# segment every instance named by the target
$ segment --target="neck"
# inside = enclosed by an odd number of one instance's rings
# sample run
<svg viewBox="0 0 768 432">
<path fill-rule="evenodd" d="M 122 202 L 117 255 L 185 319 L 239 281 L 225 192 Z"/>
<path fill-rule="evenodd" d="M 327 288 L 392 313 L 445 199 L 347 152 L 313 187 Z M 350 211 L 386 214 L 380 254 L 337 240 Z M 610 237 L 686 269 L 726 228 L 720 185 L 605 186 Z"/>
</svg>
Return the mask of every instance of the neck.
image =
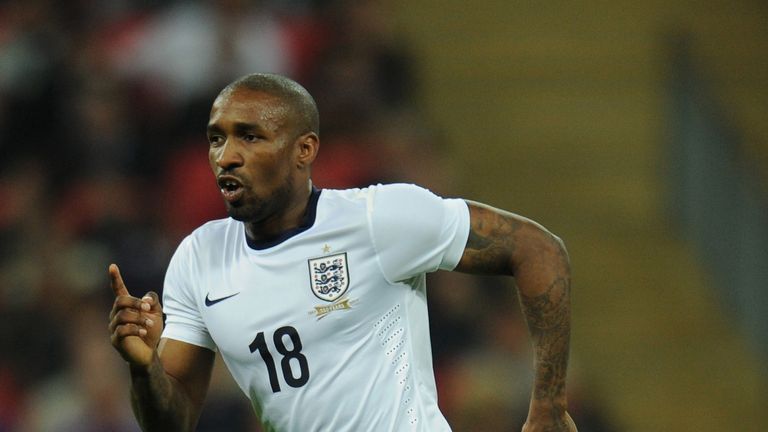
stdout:
<svg viewBox="0 0 768 432">
<path fill-rule="evenodd" d="M 261 245 L 271 243 L 279 239 L 288 233 L 301 227 L 305 222 L 309 205 L 313 190 L 311 180 L 306 182 L 305 187 L 301 187 L 285 204 L 282 209 L 278 210 L 271 216 L 263 220 L 245 223 L 245 230 L 250 245 Z"/>
</svg>

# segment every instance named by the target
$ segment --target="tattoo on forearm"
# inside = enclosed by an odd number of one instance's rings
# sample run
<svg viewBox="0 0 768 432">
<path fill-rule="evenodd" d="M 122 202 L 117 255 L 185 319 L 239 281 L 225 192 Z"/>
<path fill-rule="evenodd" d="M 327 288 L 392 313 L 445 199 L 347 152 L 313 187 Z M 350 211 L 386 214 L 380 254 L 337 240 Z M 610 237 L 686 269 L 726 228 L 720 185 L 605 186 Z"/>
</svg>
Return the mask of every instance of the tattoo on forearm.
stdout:
<svg viewBox="0 0 768 432">
<path fill-rule="evenodd" d="M 558 277 L 548 288 L 546 292 L 538 296 L 530 297 L 520 294 L 528 326 L 535 343 L 535 353 L 537 361 L 537 372 L 536 387 L 533 393 L 534 399 L 554 401 L 564 396 L 565 380 L 567 369 L 569 345 L 570 325 L 569 290 L 570 282 L 568 278 Z"/>
<path fill-rule="evenodd" d="M 190 402 L 184 393 L 179 391 L 180 383 L 174 378 L 167 374 L 159 361 L 153 361 L 148 372 L 132 378 L 131 401 L 138 420 L 144 430 L 190 430 L 194 427 L 190 415 Z"/>
<path fill-rule="evenodd" d="M 563 409 L 565 402 L 565 384 L 568 360 L 570 329 L 570 267 L 567 253 L 559 239 L 538 225 L 521 217 L 471 204 L 472 224 L 464 255 L 458 269 L 465 272 L 478 273 L 511 274 L 515 276 L 522 307 L 534 345 L 536 360 L 536 377 L 532 400 L 551 403 L 552 409 Z"/>
</svg>

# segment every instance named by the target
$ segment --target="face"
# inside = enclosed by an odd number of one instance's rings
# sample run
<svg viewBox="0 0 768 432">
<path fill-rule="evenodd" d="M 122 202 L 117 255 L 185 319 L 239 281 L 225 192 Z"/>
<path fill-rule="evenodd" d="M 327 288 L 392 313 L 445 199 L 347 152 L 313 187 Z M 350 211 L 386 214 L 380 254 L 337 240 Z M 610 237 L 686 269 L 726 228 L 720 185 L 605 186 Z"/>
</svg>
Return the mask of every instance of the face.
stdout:
<svg viewBox="0 0 768 432">
<path fill-rule="evenodd" d="M 308 179 L 299 168 L 302 150 L 288 108 L 277 97 L 261 92 L 241 88 L 219 96 L 213 104 L 208 125 L 209 161 L 225 202 L 229 216 L 239 221 L 258 223 L 280 218 L 295 201 L 300 185 L 306 186 Z"/>
</svg>

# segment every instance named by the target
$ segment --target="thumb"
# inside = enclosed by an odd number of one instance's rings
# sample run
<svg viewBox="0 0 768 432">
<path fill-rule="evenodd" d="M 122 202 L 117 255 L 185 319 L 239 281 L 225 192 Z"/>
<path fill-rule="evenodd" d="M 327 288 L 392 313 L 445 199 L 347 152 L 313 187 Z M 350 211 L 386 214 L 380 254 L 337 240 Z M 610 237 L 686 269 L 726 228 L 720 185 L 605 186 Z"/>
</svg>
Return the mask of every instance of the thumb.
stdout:
<svg viewBox="0 0 768 432">
<path fill-rule="evenodd" d="M 147 303 L 151 306 L 149 312 L 158 313 L 162 311 L 158 294 L 153 291 L 149 291 L 142 297 L 142 301 Z"/>
<path fill-rule="evenodd" d="M 109 273 L 111 286 L 115 296 L 126 296 L 130 295 L 124 283 L 119 270 L 118 266 L 115 264 L 110 264 L 108 271 Z"/>
</svg>

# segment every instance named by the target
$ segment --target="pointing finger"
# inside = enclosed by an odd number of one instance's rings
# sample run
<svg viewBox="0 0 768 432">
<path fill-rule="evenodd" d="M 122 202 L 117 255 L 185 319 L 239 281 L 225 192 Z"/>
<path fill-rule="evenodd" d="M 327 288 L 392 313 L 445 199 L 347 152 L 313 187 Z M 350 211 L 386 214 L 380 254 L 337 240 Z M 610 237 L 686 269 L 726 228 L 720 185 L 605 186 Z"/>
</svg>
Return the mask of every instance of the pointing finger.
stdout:
<svg viewBox="0 0 768 432">
<path fill-rule="evenodd" d="M 111 285 L 113 291 L 116 296 L 126 295 L 124 296 L 130 295 L 124 283 L 119 270 L 118 266 L 115 264 L 111 264 L 109 267 L 109 273 Z"/>
</svg>

